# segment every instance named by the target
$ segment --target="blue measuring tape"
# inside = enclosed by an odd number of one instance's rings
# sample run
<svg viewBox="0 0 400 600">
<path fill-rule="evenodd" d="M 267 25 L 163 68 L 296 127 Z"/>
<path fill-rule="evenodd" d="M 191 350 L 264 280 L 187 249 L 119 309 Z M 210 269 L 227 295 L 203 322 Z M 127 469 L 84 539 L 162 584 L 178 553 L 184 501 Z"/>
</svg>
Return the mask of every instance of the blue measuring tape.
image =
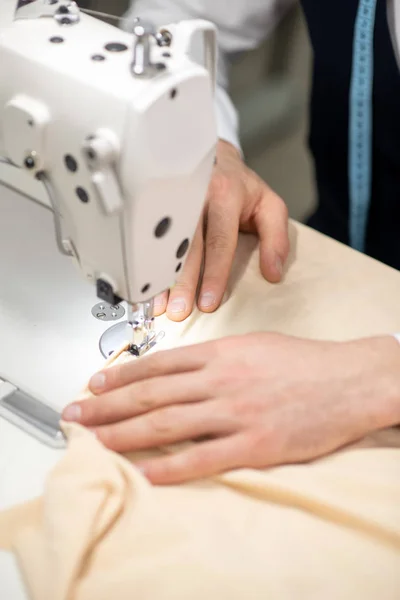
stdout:
<svg viewBox="0 0 400 600">
<path fill-rule="evenodd" d="M 373 67 L 373 44 L 376 6 L 377 0 L 360 0 L 355 24 L 353 50 L 352 74 L 350 92 L 349 137 L 349 191 L 350 205 L 349 209 L 350 231 L 350 243 L 353 248 L 362 252 L 365 248 L 366 233 L 371 196 L 372 168 L 372 142 L 373 126 L 372 119 Z"/>
</svg>

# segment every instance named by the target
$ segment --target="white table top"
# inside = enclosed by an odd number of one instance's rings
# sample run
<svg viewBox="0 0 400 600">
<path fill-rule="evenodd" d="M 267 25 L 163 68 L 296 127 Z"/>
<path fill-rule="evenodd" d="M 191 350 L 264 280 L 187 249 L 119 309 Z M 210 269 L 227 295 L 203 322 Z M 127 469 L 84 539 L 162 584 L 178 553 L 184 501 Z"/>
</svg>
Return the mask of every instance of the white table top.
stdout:
<svg viewBox="0 0 400 600">
<path fill-rule="evenodd" d="M 71 260 L 60 255 L 56 247 L 51 212 L 39 204 L 29 200 L 0 184 L 0 377 L 11 382 L 60 410 L 77 395 L 89 378 L 104 362 L 98 344 L 101 333 L 115 323 L 103 323 L 92 316 L 91 309 L 98 301 L 93 287 L 83 280 Z M 51 450 L 0 417 L 0 510 L 42 493 L 44 480 L 49 470 L 60 457 L 61 451 Z M 25 598 L 12 557 L 4 554 L 0 556 L 0 597 L 6 600 L 17 600 Z"/>
</svg>

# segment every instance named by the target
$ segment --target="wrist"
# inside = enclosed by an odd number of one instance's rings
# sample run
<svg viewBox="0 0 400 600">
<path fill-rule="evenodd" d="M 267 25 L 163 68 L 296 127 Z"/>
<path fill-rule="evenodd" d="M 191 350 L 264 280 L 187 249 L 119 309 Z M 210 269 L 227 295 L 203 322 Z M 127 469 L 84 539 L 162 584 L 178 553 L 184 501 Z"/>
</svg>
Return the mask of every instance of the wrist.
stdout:
<svg viewBox="0 0 400 600">
<path fill-rule="evenodd" d="M 217 158 L 228 157 L 238 160 L 242 161 L 242 157 L 240 152 L 237 147 L 232 144 L 228 141 L 219 138 L 217 145 Z"/>
<path fill-rule="evenodd" d="M 355 353 L 351 353 L 353 357 L 353 365 L 358 372 L 359 388 L 357 392 L 360 421 L 365 421 L 365 425 L 368 432 L 393 426 L 400 424 L 400 345 L 393 335 L 382 336 L 367 338 L 348 343 Z"/>
</svg>

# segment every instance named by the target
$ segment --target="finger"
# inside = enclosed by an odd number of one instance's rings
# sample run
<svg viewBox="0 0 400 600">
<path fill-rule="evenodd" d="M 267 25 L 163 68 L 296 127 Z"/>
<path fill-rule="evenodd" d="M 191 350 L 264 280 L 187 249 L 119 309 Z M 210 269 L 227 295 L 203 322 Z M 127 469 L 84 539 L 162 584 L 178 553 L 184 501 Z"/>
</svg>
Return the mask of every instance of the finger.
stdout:
<svg viewBox="0 0 400 600">
<path fill-rule="evenodd" d="M 169 375 L 199 370 L 209 361 L 218 355 L 220 346 L 224 342 L 216 341 L 202 343 L 170 350 L 159 351 L 151 355 L 145 356 L 137 360 L 133 360 L 110 367 L 94 375 L 89 382 L 89 390 L 94 394 L 100 394 L 142 380 L 165 375 Z"/>
<path fill-rule="evenodd" d="M 156 448 L 161 446 L 189 440 L 206 435 L 225 435 L 231 432 L 235 426 L 229 415 L 217 412 L 217 401 L 211 400 L 193 404 L 184 404 L 171 406 L 154 411 L 144 415 L 114 424 L 100 426 L 92 429 L 100 441 L 108 448 L 117 452 L 125 452 Z"/>
<path fill-rule="evenodd" d="M 263 196 L 259 204 L 254 218 L 254 222 L 260 239 L 260 266 L 263 276 L 269 281 L 273 283 L 279 282 L 282 278 L 283 270 L 289 251 L 288 220 L 288 211 L 286 205 L 279 196 L 269 189 Z"/>
<path fill-rule="evenodd" d="M 166 310 L 167 305 L 169 296 L 169 291 L 166 291 L 161 294 L 157 295 L 154 300 L 154 316 L 159 316 L 163 314 Z"/>
<path fill-rule="evenodd" d="M 174 321 L 181 321 L 188 317 L 193 309 L 201 269 L 203 254 L 202 220 L 198 226 L 190 248 L 183 272 L 175 286 L 170 290 L 169 299 L 167 307 L 167 317 Z"/>
<path fill-rule="evenodd" d="M 140 461 L 136 465 L 153 485 L 172 485 L 214 476 L 225 471 L 246 466 L 247 446 L 247 441 L 244 435 L 237 434 L 215 440 L 200 443 L 178 453 L 158 458 Z"/>
<path fill-rule="evenodd" d="M 90 398 L 74 404 L 64 411 L 63 420 L 78 422 L 87 427 L 91 427 L 113 423 L 132 418 L 172 404 L 187 403 L 210 399 L 210 386 L 202 371 L 180 375 L 171 375 L 140 381 L 115 390 L 94 398 Z"/>
<path fill-rule="evenodd" d="M 210 203 L 207 218 L 207 227 L 205 243 L 205 260 L 204 271 L 198 304 L 200 310 L 204 312 L 211 312 L 217 309 L 221 302 L 226 289 L 237 245 L 239 225 L 239 210 L 228 211 L 224 199 L 214 198 Z"/>
</svg>

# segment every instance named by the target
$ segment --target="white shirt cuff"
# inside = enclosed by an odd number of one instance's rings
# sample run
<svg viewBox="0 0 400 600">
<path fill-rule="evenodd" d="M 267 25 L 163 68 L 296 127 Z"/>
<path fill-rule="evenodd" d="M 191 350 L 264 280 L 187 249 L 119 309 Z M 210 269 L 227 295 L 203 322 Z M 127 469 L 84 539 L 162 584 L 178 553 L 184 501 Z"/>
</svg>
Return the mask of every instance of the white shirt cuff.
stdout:
<svg viewBox="0 0 400 600">
<path fill-rule="evenodd" d="M 216 86 L 215 97 L 215 104 L 217 124 L 218 138 L 233 144 L 243 155 L 240 144 L 239 137 L 239 121 L 237 112 L 226 90 L 220 86 Z"/>
</svg>

